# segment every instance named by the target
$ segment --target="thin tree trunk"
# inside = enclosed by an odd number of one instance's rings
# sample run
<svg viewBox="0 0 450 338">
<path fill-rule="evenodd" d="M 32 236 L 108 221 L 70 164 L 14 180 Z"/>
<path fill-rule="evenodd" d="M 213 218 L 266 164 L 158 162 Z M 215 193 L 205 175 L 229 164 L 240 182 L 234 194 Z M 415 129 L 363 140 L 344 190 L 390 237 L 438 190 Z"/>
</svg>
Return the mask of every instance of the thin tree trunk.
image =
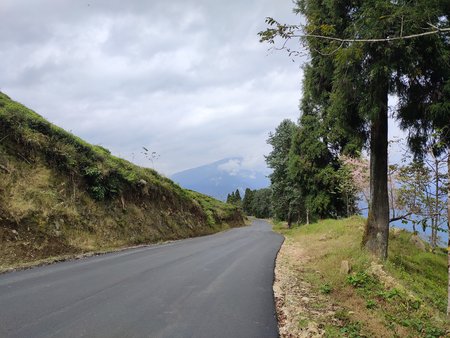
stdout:
<svg viewBox="0 0 450 338">
<path fill-rule="evenodd" d="M 447 173 L 448 177 L 447 188 L 447 222 L 449 230 L 448 247 L 448 279 L 448 295 L 447 299 L 448 303 L 447 308 L 447 316 L 450 316 L 450 145 L 448 145 L 447 150 L 447 168 L 448 172 Z"/>
<path fill-rule="evenodd" d="M 435 162 L 434 175 L 435 173 L 435 194 L 434 221 L 434 226 L 432 229 L 432 246 L 433 252 L 437 246 L 437 234 L 439 222 L 439 212 L 440 214 L 439 205 L 439 162 L 435 156 L 433 154 L 433 158 Z"/>
<path fill-rule="evenodd" d="M 431 243 L 432 252 L 434 252 L 436 248 L 437 244 L 437 221 L 434 219 L 432 219 L 432 224 L 431 241 L 430 245 Z"/>
<path fill-rule="evenodd" d="M 388 184 L 388 103 L 388 79 L 381 76 L 374 86 L 374 104 L 378 105 L 378 110 L 372 119 L 370 135 L 370 181 L 371 199 L 369 205 L 369 212 L 362 244 L 373 254 L 384 261 L 387 257 L 388 249 L 389 225 L 389 199 L 387 186 Z"/>
<path fill-rule="evenodd" d="M 394 185 L 393 178 L 393 174 L 390 170 L 388 177 L 388 190 L 390 202 L 390 209 L 392 212 L 392 217 L 390 218 L 394 218 L 396 217 L 395 208 L 394 192 L 394 188 L 393 183 Z"/>
<path fill-rule="evenodd" d="M 347 217 L 350 217 L 350 212 L 349 199 L 349 195 L 347 191 L 346 196 L 346 207 Z"/>
<path fill-rule="evenodd" d="M 395 218 L 396 217 L 395 208 L 395 204 L 393 190 L 393 188 L 391 185 L 390 190 L 390 199 L 392 214 L 392 218 Z M 391 184 L 392 185 L 392 181 Z"/>
</svg>

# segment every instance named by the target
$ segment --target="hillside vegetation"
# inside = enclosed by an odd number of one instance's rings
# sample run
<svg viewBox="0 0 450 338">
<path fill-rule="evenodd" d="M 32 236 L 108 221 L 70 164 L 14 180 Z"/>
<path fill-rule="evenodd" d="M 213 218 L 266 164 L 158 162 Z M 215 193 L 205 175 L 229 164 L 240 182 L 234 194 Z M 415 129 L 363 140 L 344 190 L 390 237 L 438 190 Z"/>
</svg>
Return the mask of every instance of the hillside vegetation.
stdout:
<svg viewBox="0 0 450 338">
<path fill-rule="evenodd" d="M 184 190 L 170 180 L 151 169 L 139 167 L 125 160 L 112 156 L 108 150 L 99 146 L 94 146 L 50 123 L 39 115 L 0 92 L 0 270 L 9 267 L 54 256 L 71 255 L 86 252 L 209 234 L 229 227 L 244 225 L 242 213 L 236 208 L 195 192 Z"/>
<path fill-rule="evenodd" d="M 274 286 L 282 337 L 298 336 L 303 337 L 317 336 L 336 337 L 442 337 L 450 334 L 446 316 L 447 259 L 446 250 L 440 249 L 434 253 L 430 252 L 430 247 L 411 233 L 397 229 L 391 230 L 390 236 L 389 257 L 384 266 L 380 264 L 365 250 L 361 249 L 360 245 L 364 226 L 364 219 L 356 216 L 342 220 L 326 220 L 288 230 L 284 224 L 277 224 L 275 228 L 287 237 L 278 256 L 276 267 L 276 281 Z"/>
</svg>

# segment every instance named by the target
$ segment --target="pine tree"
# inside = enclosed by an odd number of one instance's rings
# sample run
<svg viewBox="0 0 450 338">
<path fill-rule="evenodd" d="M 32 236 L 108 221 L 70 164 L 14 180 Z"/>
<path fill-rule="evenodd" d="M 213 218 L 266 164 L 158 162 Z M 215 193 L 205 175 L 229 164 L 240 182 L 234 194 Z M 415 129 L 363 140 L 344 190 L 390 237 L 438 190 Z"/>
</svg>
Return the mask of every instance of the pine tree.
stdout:
<svg viewBox="0 0 450 338">
<path fill-rule="evenodd" d="M 252 206 L 253 213 L 255 217 L 260 218 L 268 218 L 272 216 L 272 212 L 271 203 L 272 192 L 270 188 L 255 190 L 253 195 Z"/>
<path fill-rule="evenodd" d="M 227 195 L 227 199 L 226 202 L 232 204 L 233 204 L 235 200 L 235 195 L 233 191 L 232 193 Z"/>
<path fill-rule="evenodd" d="M 322 69 L 318 74 L 325 74 L 325 69 L 332 70 L 329 76 L 323 81 L 325 93 L 329 93 L 329 106 L 323 121 L 336 121 L 328 125 L 332 135 L 336 137 L 335 148 L 342 152 L 363 145 L 358 140 L 352 141 L 351 133 L 360 136 L 362 141 L 367 141 L 370 149 L 370 176 L 371 198 L 369 206 L 369 213 L 363 243 L 373 253 L 384 260 L 387 256 L 389 220 L 389 207 L 387 186 L 388 110 L 388 94 L 402 94 L 405 83 L 409 84 L 417 69 L 418 60 L 429 60 L 427 54 L 438 52 L 435 46 L 438 36 L 428 36 L 420 39 L 378 43 L 343 43 L 331 40 L 306 38 L 312 57 L 312 67 Z M 439 25 L 445 12 L 437 5 L 440 1 L 429 1 L 417 2 L 379 0 L 353 1 L 329 1 L 299 0 L 297 10 L 307 17 L 306 31 L 310 33 L 366 39 L 413 34 L 432 24 Z M 419 76 L 425 77 L 431 65 L 423 61 L 423 72 L 418 72 Z M 351 120 L 354 132 L 344 126 Z"/>
<path fill-rule="evenodd" d="M 241 198 L 239 189 L 236 189 L 235 193 L 234 191 L 234 201 L 235 203 L 239 203 L 243 200 Z"/>
<path fill-rule="evenodd" d="M 389 223 L 388 182 L 387 176 L 388 168 L 387 153 L 388 143 L 388 94 L 399 95 L 404 99 L 400 106 L 415 107 L 409 103 L 416 101 L 412 95 L 404 95 L 405 88 L 418 88 L 429 83 L 445 88 L 447 80 L 440 84 L 432 78 L 439 77 L 434 65 L 442 54 L 447 61 L 443 68 L 448 69 L 448 51 L 449 9 L 449 0 L 406 1 L 376 0 L 355 1 L 351 0 L 297 0 L 296 11 L 306 16 L 306 24 L 301 34 L 303 43 L 308 47 L 311 55 L 311 65 L 317 85 L 324 93 L 313 96 L 312 109 L 316 109 L 315 98 L 324 98 L 317 108 L 323 108 L 325 103 L 325 114 L 317 116 L 330 128 L 330 136 L 336 138 L 332 151 L 355 151 L 362 144 L 357 141 L 360 135 L 363 142 L 367 142 L 370 153 L 370 178 L 371 198 L 363 243 L 373 254 L 382 259 L 387 257 Z M 436 109 L 430 109 L 431 115 L 424 117 L 425 124 L 430 121 L 440 130 L 446 130 L 448 119 L 445 94 L 439 98 L 427 96 L 427 100 L 418 100 L 428 106 L 431 101 Z M 260 33 L 261 40 L 274 44 L 274 38 L 278 36 L 286 40 L 296 36 L 296 26 L 280 24 L 269 18 L 268 24 L 275 27 Z M 403 123 L 405 108 L 393 112 Z M 414 133 L 421 125 L 413 122 L 407 126 Z M 413 120 L 418 121 L 420 113 L 412 111 Z M 289 50 L 291 56 L 296 51 Z M 357 142 L 352 141 L 354 134 Z"/>
<path fill-rule="evenodd" d="M 401 119 L 401 125 L 405 130 L 409 130 L 409 144 L 416 157 L 422 158 L 430 148 L 435 157 L 446 153 L 447 159 L 447 218 L 448 230 L 450 234 L 450 99 L 450 38 L 445 36 L 439 36 L 424 40 L 416 41 L 414 47 L 420 51 L 416 60 L 412 67 L 408 81 L 398 81 L 400 97 L 400 104 L 399 115 Z M 428 15 L 434 19 L 433 24 L 437 27 L 449 27 L 450 5 L 449 1 L 436 1 L 435 6 Z M 449 277 L 447 307 L 447 315 L 450 315 L 450 249 L 448 255 L 448 273 Z M 450 247 L 450 235 L 449 237 L 448 247 Z"/>
<path fill-rule="evenodd" d="M 321 129 L 315 114 L 303 114 L 301 120 L 299 129 L 295 134 L 292 143 L 289 166 L 289 176 L 294 183 L 297 190 L 302 196 L 304 204 L 302 207 L 303 215 L 300 215 L 304 221 L 311 218 L 322 218 L 331 217 L 342 213 L 344 207 L 339 198 L 336 198 L 337 190 L 333 185 L 336 181 L 335 176 L 336 166 L 326 144 L 321 140 L 322 136 Z"/>
<path fill-rule="evenodd" d="M 251 189 L 247 188 L 246 188 L 244 196 L 242 203 L 242 207 L 244 212 L 248 215 L 253 215 L 252 205 L 253 201 L 253 196 L 254 192 Z"/>
<path fill-rule="evenodd" d="M 270 133 L 267 142 L 272 146 L 272 150 L 266 158 L 266 162 L 269 168 L 273 169 L 273 170 L 269 177 L 271 181 L 272 195 L 272 204 L 274 217 L 281 220 L 287 220 L 290 226 L 292 215 L 292 202 L 295 196 L 294 196 L 292 188 L 294 184 L 290 179 L 288 172 L 289 155 L 290 153 L 292 137 L 297 127 L 294 122 L 286 119 L 279 124 L 274 133 Z"/>
</svg>

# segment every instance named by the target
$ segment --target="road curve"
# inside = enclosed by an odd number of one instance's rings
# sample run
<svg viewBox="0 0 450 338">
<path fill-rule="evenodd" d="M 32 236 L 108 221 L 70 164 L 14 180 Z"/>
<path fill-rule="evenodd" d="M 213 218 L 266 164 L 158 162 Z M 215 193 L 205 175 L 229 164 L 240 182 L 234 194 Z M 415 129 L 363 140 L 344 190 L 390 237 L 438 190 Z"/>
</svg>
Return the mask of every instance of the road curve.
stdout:
<svg viewBox="0 0 450 338">
<path fill-rule="evenodd" d="M 0 275 L 0 337 L 206 337 L 249 338 L 278 337 L 272 288 L 275 256 L 283 240 L 282 236 L 272 232 L 269 223 L 257 219 L 251 226 L 234 229 L 218 234 L 136 249 L 69 262 L 59 263 L 43 267 Z"/>
</svg>

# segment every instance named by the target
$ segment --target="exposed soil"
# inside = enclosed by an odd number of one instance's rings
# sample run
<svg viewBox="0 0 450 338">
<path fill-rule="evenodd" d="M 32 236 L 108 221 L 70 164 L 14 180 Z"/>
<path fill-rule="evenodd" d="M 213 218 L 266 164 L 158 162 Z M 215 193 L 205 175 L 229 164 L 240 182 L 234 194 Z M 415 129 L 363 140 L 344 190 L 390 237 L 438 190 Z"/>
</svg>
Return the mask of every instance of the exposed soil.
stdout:
<svg viewBox="0 0 450 338">
<path fill-rule="evenodd" d="M 303 337 L 323 337 L 325 333 L 324 327 L 324 323 L 334 323 L 339 326 L 339 320 L 335 316 L 338 307 L 330 302 L 325 296 L 313 290 L 310 284 L 302 276 L 303 268 L 301 267 L 311 259 L 302 248 L 301 248 L 290 238 L 287 237 L 279 252 L 276 260 L 274 290 L 277 314 L 279 325 L 280 337 L 284 338 Z"/>
</svg>

